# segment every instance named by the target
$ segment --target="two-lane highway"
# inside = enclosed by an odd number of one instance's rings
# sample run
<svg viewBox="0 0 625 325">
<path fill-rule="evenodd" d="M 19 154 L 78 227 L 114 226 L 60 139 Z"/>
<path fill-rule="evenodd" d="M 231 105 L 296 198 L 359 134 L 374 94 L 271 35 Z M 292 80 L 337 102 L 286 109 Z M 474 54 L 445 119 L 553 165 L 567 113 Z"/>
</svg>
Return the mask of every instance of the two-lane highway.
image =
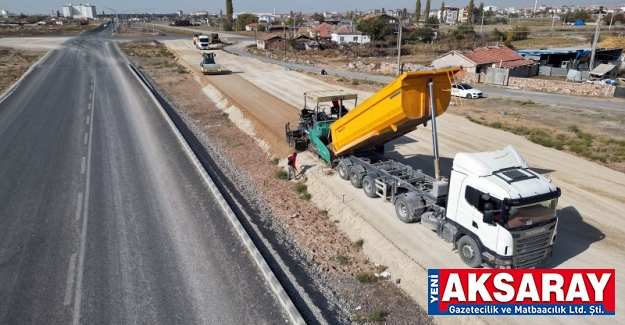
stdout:
<svg viewBox="0 0 625 325">
<path fill-rule="evenodd" d="M 71 40 L 47 56 L 0 105 L 0 324 L 112 323 L 125 324 L 283 324 L 287 318 L 192 162 L 155 104 L 126 66 L 122 57 L 111 42 L 106 41 L 100 28 Z"/>
</svg>

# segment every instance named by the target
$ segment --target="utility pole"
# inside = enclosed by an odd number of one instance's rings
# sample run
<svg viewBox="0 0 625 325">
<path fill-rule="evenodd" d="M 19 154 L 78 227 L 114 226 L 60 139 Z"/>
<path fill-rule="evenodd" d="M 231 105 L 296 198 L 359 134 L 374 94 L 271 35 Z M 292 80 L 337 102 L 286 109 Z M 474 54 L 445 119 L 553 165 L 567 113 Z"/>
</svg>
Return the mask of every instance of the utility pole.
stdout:
<svg viewBox="0 0 625 325">
<path fill-rule="evenodd" d="M 484 17 L 484 12 L 485 12 L 482 8 L 482 14 L 481 21 L 480 32 L 482 35 L 483 31 L 483 27 Z"/>
<path fill-rule="evenodd" d="M 611 17 L 609 26 L 609 30 L 611 30 L 611 28 L 613 20 L 614 14 L 614 10 L 611 14 Z"/>
<path fill-rule="evenodd" d="M 398 30 L 399 28 L 398 35 L 398 55 L 397 66 L 398 64 L 397 71 L 397 75 L 398 77 L 401 73 L 401 42 L 403 26 L 402 23 L 401 18 L 399 19 Z"/>
<path fill-rule="evenodd" d="M 552 16 L 552 22 L 551 31 L 553 32 L 554 25 L 555 19 L 555 11 L 554 9 Z"/>
<path fill-rule="evenodd" d="M 594 64 L 596 49 L 597 44 L 599 36 L 601 19 L 601 13 L 603 8 L 601 5 L 599 8 L 598 20 L 597 18 L 596 23 L 596 28 L 592 49 L 590 62 L 589 67 L 589 71 L 592 71 L 594 68 Z"/>
</svg>

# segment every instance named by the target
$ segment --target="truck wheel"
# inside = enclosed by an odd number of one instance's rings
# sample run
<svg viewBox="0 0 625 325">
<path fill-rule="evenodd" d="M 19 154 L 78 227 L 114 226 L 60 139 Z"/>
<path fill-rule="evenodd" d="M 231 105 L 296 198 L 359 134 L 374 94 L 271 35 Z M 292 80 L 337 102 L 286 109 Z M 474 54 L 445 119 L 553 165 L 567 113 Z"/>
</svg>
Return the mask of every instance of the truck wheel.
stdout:
<svg viewBox="0 0 625 325">
<path fill-rule="evenodd" d="M 408 198 L 407 198 L 405 194 L 398 197 L 395 202 L 395 208 L 396 214 L 401 221 L 405 223 L 410 223 L 414 221 L 414 216 L 413 209 Z"/>
<path fill-rule="evenodd" d="M 367 197 L 373 198 L 377 197 L 376 190 L 375 181 L 376 175 L 372 174 L 367 174 L 362 180 L 362 187 L 364 192 Z"/>
<path fill-rule="evenodd" d="M 354 167 L 350 167 L 349 172 L 349 179 L 352 185 L 356 188 L 361 188 L 362 186 L 362 179 L 361 179 L 359 174 Z"/>
<path fill-rule="evenodd" d="M 458 249 L 461 260 L 467 265 L 473 268 L 479 267 L 482 263 L 482 258 L 481 253 L 479 247 L 473 238 L 465 235 L 458 240 Z"/>
<path fill-rule="evenodd" d="M 436 231 L 438 228 L 439 220 L 435 217 L 435 213 L 433 212 L 428 212 L 421 215 L 421 224 L 425 227 L 431 230 Z"/>
<path fill-rule="evenodd" d="M 343 161 L 339 161 L 337 168 L 339 176 L 344 180 L 348 180 L 349 179 L 349 175 L 347 166 Z"/>
</svg>

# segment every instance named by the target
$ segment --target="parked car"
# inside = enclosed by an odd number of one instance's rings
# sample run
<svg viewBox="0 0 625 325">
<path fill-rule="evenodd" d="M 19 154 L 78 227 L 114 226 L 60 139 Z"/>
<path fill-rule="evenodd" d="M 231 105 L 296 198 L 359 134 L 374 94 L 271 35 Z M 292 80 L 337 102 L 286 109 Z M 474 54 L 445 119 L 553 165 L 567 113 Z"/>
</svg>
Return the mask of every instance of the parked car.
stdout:
<svg viewBox="0 0 625 325">
<path fill-rule="evenodd" d="M 477 98 L 481 98 L 482 96 L 482 91 L 471 86 L 467 84 L 453 84 L 451 94 L 454 96 L 461 97 L 465 97 L 468 99 Z"/>
</svg>

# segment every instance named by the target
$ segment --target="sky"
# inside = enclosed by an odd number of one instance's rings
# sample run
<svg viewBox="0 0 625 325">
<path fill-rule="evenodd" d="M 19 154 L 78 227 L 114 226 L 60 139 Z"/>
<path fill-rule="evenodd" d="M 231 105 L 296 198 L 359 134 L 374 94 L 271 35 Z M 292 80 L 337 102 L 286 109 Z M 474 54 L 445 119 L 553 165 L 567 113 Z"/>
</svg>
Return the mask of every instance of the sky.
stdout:
<svg viewBox="0 0 625 325">
<path fill-rule="evenodd" d="M 269 13 L 286 13 L 290 11 L 309 13 L 329 11 L 344 12 L 350 10 L 357 10 L 366 11 L 370 9 L 400 9 L 407 8 L 410 12 L 415 9 L 416 0 L 345 0 L 339 1 L 333 0 L 297 1 L 275 0 L 233 0 L 234 12 Z M 211 13 L 218 13 L 220 9 L 225 11 L 225 0 L 207 0 L 203 1 L 191 0 L 92 0 L 75 0 L 74 5 L 79 3 L 95 5 L 98 14 L 104 10 L 107 14 L 112 11 L 104 7 L 111 8 L 118 12 L 140 12 L 171 13 L 181 10 L 186 13 L 192 13 L 198 11 L 207 11 Z M 62 6 L 71 2 L 66 0 L 0 0 L 0 8 L 16 14 L 34 14 L 38 13 L 45 14 L 63 10 Z M 538 5 L 582 5 L 601 4 L 611 6 L 625 7 L 625 0 L 605 0 L 598 2 L 594 0 L 538 0 Z M 529 0 L 514 1 L 506 0 L 483 0 L 486 6 L 492 5 L 501 8 L 509 7 L 513 4 L 518 7 L 534 7 L 535 1 Z M 463 7 L 468 4 L 469 0 L 448 0 L 444 3 L 449 6 Z M 434 0 L 430 2 L 432 9 L 440 8 L 442 0 Z M 421 0 L 423 11 L 427 0 Z M 475 4 L 479 4 L 482 0 L 474 0 Z"/>
</svg>

